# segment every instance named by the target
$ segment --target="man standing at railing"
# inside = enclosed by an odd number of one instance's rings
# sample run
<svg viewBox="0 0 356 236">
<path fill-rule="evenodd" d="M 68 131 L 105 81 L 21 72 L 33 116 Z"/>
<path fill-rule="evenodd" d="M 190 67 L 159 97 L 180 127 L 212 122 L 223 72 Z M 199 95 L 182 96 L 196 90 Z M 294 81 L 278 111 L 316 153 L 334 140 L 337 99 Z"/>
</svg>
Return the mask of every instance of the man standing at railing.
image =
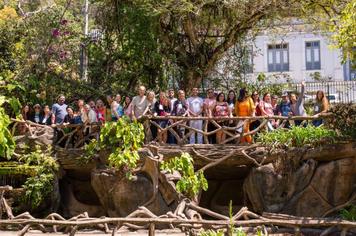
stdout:
<svg viewBox="0 0 356 236">
<path fill-rule="evenodd" d="M 65 103 L 65 97 L 64 95 L 60 95 L 57 100 L 57 103 L 53 104 L 52 108 L 52 112 L 51 123 L 54 124 L 62 124 L 64 120 L 64 118 L 67 114 L 66 107 L 67 109 L 67 105 Z"/>
<path fill-rule="evenodd" d="M 174 90 L 173 89 L 169 89 L 168 92 L 168 97 L 170 101 L 171 105 L 170 104 L 171 109 L 171 113 L 173 110 L 174 104 L 177 99 L 178 98 L 175 98 Z"/>
<path fill-rule="evenodd" d="M 277 109 L 277 113 L 279 116 L 283 116 L 288 117 L 290 115 L 291 111 L 291 106 L 289 98 L 288 93 L 287 94 L 286 92 L 282 94 L 282 100 L 280 104 L 278 105 Z M 288 121 L 284 121 L 286 122 L 284 126 L 285 128 L 289 128 L 290 125 Z M 279 125 L 279 121 L 277 121 L 277 126 Z"/>
<path fill-rule="evenodd" d="M 204 102 L 202 98 L 198 96 L 198 88 L 193 88 L 192 91 L 192 96 L 187 99 L 188 105 L 188 111 L 190 116 L 193 117 L 200 117 L 203 111 L 203 106 Z M 190 144 L 195 144 L 196 142 L 196 134 L 197 136 L 197 143 L 202 145 L 203 141 L 203 137 L 202 133 L 200 133 L 194 132 L 190 137 Z M 202 120 L 191 120 L 189 123 L 190 127 L 200 130 L 202 130 L 202 126 L 203 122 Z"/>
<path fill-rule="evenodd" d="M 135 96 L 133 99 L 131 103 L 132 105 L 132 115 L 133 119 L 137 119 L 141 117 L 144 113 L 145 112 L 147 107 L 148 107 L 148 102 L 145 95 L 146 89 L 144 86 L 140 86 L 138 90 L 138 96 Z"/>
<path fill-rule="evenodd" d="M 188 113 L 188 106 L 187 102 L 185 98 L 185 93 L 183 90 L 179 90 L 178 93 L 178 98 L 175 102 L 173 106 L 172 115 L 175 116 L 186 116 Z M 184 127 L 178 127 L 177 130 L 180 137 L 183 137 L 185 133 L 185 131 Z"/>
</svg>

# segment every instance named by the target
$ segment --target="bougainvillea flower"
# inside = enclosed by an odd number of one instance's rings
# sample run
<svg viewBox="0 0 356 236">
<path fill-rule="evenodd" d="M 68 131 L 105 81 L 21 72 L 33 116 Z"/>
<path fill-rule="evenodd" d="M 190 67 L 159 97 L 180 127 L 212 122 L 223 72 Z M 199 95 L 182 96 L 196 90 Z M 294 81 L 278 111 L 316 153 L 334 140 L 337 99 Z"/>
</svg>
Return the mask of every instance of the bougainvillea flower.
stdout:
<svg viewBox="0 0 356 236">
<path fill-rule="evenodd" d="M 63 19 L 60 24 L 62 25 L 66 25 L 68 22 L 68 20 Z"/>
<path fill-rule="evenodd" d="M 60 32 L 59 29 L 53 29 L 52 31 L 52 35 L 53 37 L 57 37 L 60 36 Z"/>
</svg>

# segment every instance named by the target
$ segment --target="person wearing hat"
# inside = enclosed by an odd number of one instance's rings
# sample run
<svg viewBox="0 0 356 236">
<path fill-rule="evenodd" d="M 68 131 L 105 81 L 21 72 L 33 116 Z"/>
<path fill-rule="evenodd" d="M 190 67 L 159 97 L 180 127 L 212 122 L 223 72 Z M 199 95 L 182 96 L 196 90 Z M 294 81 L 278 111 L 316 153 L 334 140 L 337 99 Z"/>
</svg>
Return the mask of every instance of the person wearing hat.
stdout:
<svg viewBox="0 0 356 236">
<path fill-rule="evenodd" d="M 288 92 L 287 94 L 286 92 L 282 94 L 282 100 L 280 104 L 279 104 L 277 109 L 279 117 L 280 116 L 284 116 L 288 117 L 290 115 L 291 111 L 291 104 L 290 102 Z"/>
<path fill-rule="evenodd" d="M 42 121 L 43 117 L 41 109 L 42 109 L 40 105 L 39 104 L 35 104 L 33 107 L 34 111 L 32 115 L 30 117 L 30 121 L 34 122 L 35 123 L 40 124 Z"/>
<path fill-rule="evenodd" d="M 290 116 L 291 112 L 292 112 L 291 108 L 291 104 L 289 98 L 289 96 L 287 92 L 284 92 L 282 95 L 282 100 L 280 104 L 279 104 L 277 108 L 277 112 L 279 116 L 283 116 L 287 117 Z M 287 128 L 291 127 L 290 126 L 289 122 L 287 122 L 284 127 Z M 278 120 L 277 125 L 279 125 L 280 120 Z"/>
</svg>

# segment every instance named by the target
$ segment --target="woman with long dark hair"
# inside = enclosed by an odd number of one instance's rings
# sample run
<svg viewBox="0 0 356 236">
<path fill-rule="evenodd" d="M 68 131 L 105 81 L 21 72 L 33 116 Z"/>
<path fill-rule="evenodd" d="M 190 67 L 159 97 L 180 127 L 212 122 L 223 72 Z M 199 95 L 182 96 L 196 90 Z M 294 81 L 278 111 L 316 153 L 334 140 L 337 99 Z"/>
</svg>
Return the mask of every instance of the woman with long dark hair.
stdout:
<svg viewBox="0 0 356 236">
<path fill-rule="evenodd" d="M 254 103 L 251 97 L 248 96 L 248 92 L 246 88 L 242 88 L 241 90 L 240 88 L 238 99 L 235 106 L 235 114 L 238 116 L 250 116 L 250 117 L 254 116 L 255 108 Z M 243 129 L 244 133 L 248 133 L 249 131 L 249 122 L 245 121 L 246 122 L 239 122 L 239 124 L 243 125 Z M 243 137 L 240 142 L 242 143 L 246 142 L 250 143 L 252 142 L 252 138 L 250 135 Z"/>
<path fill-rule="evenodd" d="M 259 93 L 256 91 L 254 91 L 251 96 L 251 98 L 253 102 L 255 108 L 253 116 L 261 116 L 262 114 L 260 106 L 260 100 Z M 250 123 L 250 130 L 254 130 L 255 129 L 259 126 L 261 122 L 259 120 L 255 120 Z"/>
<path fill-rule="evenodd" d="M 329 103 L 327 98 L 322 90 L 321 90 L 317 91 L 314 107 L 314 116 L 317 117 L 321 114 L 325 113 L 328 111 L 329 107 Z M 313 125 L 316 126 L 320 126 L 323 122 L 322 118 L 317 120 L 313 120 Z"/>
<path fill-rule="evenodd" d="M 170 104 L 171 104 L 169 98 L 168 100 L 167 96 L 165 92 L 160 92 L 159 97 L 159 98 L 154 105 L 155 114 L 158 116 L 163 117 L 169 116 L 170 114 L 171 109 Z M 158 138 L 160 143 L 166 143 L 167 141 L 167 131 L 162 132 L 161 129 L 159 129 L 157 130 L 158 134 Z M 168 120 L 161 120 L 157 121 L 160 127 L 164 129 L 165 128 L 167 127 L 169 123 Z"/>
<path fill-rule="evenodd" d="M 225 99 L 225 94 L 221 92 L 222 93 L 219 93 L 216 99 L 216 104 L 214 110 L 214 117 L 220 118 L 227 117 L 231 116 L 231 111 L 229 108 L 229 106 Z M 224 132 L 222 131 L 218 131 L 216 134 L 216 140 L 218 144 L 220 144 L 224 141 L 226 136 Z M 221 125 L 223 125 L 227 122 L 221 121 L 216 121 Z"/>
<path fill-rule="evenodd" d="M 235 115 L 234 112 L 234 108 L 236 101 L 236 94 L 234 90 L 230 90 L 228 94 L 227 101 L 228 104 L 230 109 L 231 110 L 233 115 Z"/>
<path fill-rule="evenodd" d="M 124 104 L 123 108 L 124 110 L 124 114 L 131 119 L 132 117 L 132 110 L 131 101 L 132 101 L 130 96 L 125 96 Z"/>
<path fill-rule="evenodd" d="M 45 105 L 43 109 L 43 114 L 41 122 L 44 125 L 51 125 L 51 111 L 49 106 L 47 105 Z"/>
<path fill-rule="evenodd" d="M 31 115 L 30 116 L 30 120 L 35 123 L 40 124 L 42 120 L 43 116 L 42 118 L 42 109 L 40 105 L 39 104 L 35 104 L 33 107 L 33 111 Z"/>
</svg>

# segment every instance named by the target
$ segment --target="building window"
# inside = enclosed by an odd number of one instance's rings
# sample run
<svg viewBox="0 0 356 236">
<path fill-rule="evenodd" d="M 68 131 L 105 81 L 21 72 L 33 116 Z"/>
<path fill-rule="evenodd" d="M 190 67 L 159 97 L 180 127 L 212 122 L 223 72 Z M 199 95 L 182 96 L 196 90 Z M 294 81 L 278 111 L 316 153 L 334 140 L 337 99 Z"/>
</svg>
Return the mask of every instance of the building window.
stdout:
<svg viewBox="0 0 356 236">
<path fill-rule="evenodd" d="M 320 56 L 320 41 L 315 41 L 311 42 L 307 42 L 305 43 L 306 53 L 306 69 L 309 70 L 319 70 L 321 69 Z"/>
<path fill-rule="evenodd" d="M 271 72 L 278 72 L 289 71 L 289 59 L 288 44 L 285 43 L 283 44 L 268 45 L 268 71 Z"/>
</svg>

